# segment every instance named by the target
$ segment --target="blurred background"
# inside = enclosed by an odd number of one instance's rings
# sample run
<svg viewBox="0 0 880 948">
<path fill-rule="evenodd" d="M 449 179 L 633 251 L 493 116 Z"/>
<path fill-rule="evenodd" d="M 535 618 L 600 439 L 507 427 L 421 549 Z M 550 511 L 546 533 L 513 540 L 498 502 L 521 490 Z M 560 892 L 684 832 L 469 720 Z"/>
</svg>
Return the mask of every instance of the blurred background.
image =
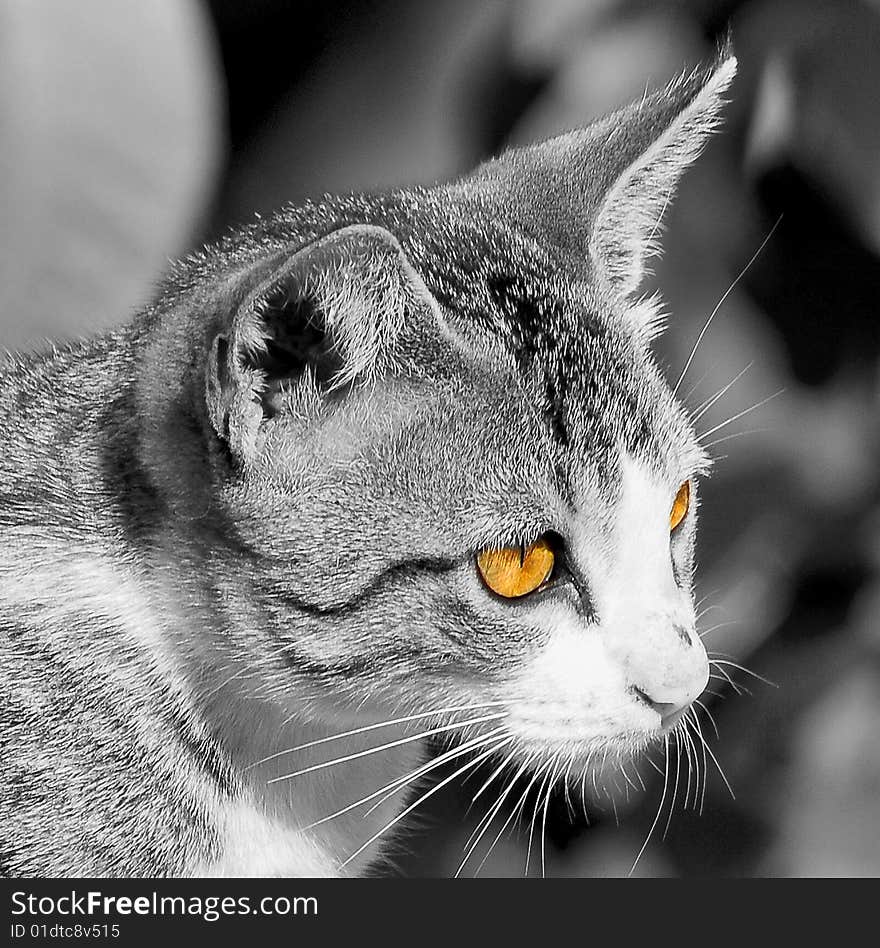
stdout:
<svg viewBox="0 0 880 948">
<path fill-rule="evenodd" d="M 46 339 L 86 334 L 125 321 L 150 296 L 168 261 L 260 213 L 322 193 L 436 181 L 460 173 L 497 149 L 586 123 L 711 55 L 718 38 L 731 28 L 740 66 L 723 130 L 688 176 L 666 218 L 665 252 L 654 275 L 674 317 L 657 350 L 674 383 L 710 313 L 773 229 L 772 236 L 724 300 L 680 388 L 695 408 L 748 368 L 700 419 L 719 462 L 703 488 L 699 549 L 701 625 L 710 654 L 722 660 L 701 714 L 703 731 L 735 794 L 735 800 L 710 759 L 702 816 L 684 803 L 684 776 L 665 839 L 666 809 L 636 869 L 636 875 L 880 875 L 880 317 L 880 0 L 462 0 L 343 2 L 328 0 L 156 0 L 148 4 L 113 0 L 1 0 L 0 16 L 0 347 L 24 350 Z M 588 802 L 589 821 L 559 792 L 547 812 L 547 876 L 619 875 L 628 872 L 657 814 L 664 778 L 646 763 L 611 806 L 604 798 Z M 393 873 L 451 875 L 486 804 L 468 807 L 480 780 L 432 796 L 400 845 Z M 502 836 L 480 875 L 523 875 L 528 832 Z M 533 852 L 529 874 L 541 873 Z"/>
</svg>

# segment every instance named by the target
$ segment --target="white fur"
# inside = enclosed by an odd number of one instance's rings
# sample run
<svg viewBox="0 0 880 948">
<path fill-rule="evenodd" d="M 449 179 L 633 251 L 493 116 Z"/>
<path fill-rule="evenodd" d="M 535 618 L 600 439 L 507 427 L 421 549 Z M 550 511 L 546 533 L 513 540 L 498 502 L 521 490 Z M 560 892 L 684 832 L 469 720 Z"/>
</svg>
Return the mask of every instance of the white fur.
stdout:
<svg viewBox="0 0 880 948">
<path fill-rule="evenodd" d="M 279 821 L 271 819 L 252 801 L 237 801 L 226 806 L 220 815 L 222 826 L 222 848 L 220 858 L 215 861 L 195 867 L 193 875 L 209 877 L 332 877 L 338 875 L 338 860 L 334 858 L 308 834 L 293 830 Z"/>
<path fill-rule="evenodd" d="M 535 608 L 534 621 L 551 631 L 547 643 L 514 683 L 509 725 L 529 751 L 544 749 L 586 754 L 603 744 L 639 745 L 659 733 L 661 716 L 634 696 L 630 689 L 636 687 L 656 701 L 686 706 L 701 694 L 708 680 L 708 662 L 701 640 L 694 633 L 695 620 L 691 596 L 675 584 L 670 557 L 669 512 L 678 486 L 657 480 L 645 466 L 628 457 L 623 458 L 622 489 L 610 535 L 597 536 L 594 511 L 583 508 L 570 532 L 570 548 L 589 576 L 599 622 L 589 622 L 573 608 L 556 603 Z M 691 645 L 683 643 L 676 625 L 691 632 Z"/>
</svg>

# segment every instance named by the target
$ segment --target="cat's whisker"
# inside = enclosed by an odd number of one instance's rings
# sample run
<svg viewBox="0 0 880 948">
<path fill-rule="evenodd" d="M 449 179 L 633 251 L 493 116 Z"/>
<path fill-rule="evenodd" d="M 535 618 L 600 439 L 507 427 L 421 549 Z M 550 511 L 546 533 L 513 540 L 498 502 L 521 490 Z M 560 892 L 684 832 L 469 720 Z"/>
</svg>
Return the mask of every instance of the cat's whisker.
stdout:
<svg viewBox="0 0 880 948">
<path fill-rule="evenodd" d="M 721 592 L 721 588 L 715 588 L 709 592 L 700 597 L 700 598 L 695 604 L 695 609 L 699 610 L 700 606 L 708 599 L 716 595 Z M 716 608 L 719 606 L 715 605 L 708 608 Z"/>
<path fill-rule="evenodd" d="M 702 816 L 704 811 L 708 780 L 708 746 L 703 737 L 702 728 L 696 713 L 696 709 L 692 707 L 690 711 L 693 724 L 693 730 L 695 735 L 699 738 L 703 753 L 703 775 L 702 790 L 700 800 L 699 815 Z"/>
<path fill-rule="evenodd" d="M 709 665 L 709 678 L 714 678 L 720 681 L 725 681 L 734 691 L 738 695 L 746 693 L 747 689 L 742 686 L 737 684 L 723 666 L 718 664 L 718 660 L 708 655 Z M 715 669 L 718 673 L 717 676 L 711 669 Z"/>
<path fill-rule="evenodd" d="M 482 817 L 466 842 L 464 848 L 466 852 L 454 874 L 453 878 L 459 878 L 471 854 L 489 828 L 502 804 L 503 800 L 499 797 Z M 478 866 L 472 877 L 477 877 L 488 855 L 483 860 Z"/>
<path fill-rule="evenodd" d="M 715 734 L 716 740 L 720 739 L 720 734 L 714 717 L 711 712 L 705 704 L 705 703 L 697 699 L 693 703 L 703 710 L 712 725 Z"/>
<path fill-rule="evenodd" d="M 708 450 L 722 443 L 738 438 L 754 434 L 765 433 L 773 430 L 767 427 L 757 428 L 749 429 L 729 434 L 703 445 L 704 450 Z"/>
<path fill-rule="evenodd" d="M 536 795 L 535 804 L 530 822 L 530 828 L 528 840 L 526 860 L 524 874 L 528 876 L 534 832 L 541 801 L 544 790 L 550 778 L 550 769 L 554 759 L 550 757 L 542 769 L 544 774 L 541 785 Z"/>
<path fill-rule="evenodd" d="M 693 811 L 702 815 L 702 802 L 705 796 L 708 776 L 708 758 L 706 752 L 697 742 L 695 735 L 695 730 L 691 723 L 690 734 L 691 741 L 694 749 L 696 764 L 697 781 L 695 787 L 695 794 L 693 807 Z"/>
<path fill-rule="evenodd" d="M 471 804 L 472 806 L 488 787 L 504 770 L 510 764 L 510 757 L 507 757 L 483 784 L 480 788 L 474 795 L 471 800 Z"/>
<path fill-rule="evenodd" d="M 486 823 L 491 821 L 493 817 L 493 808 L 496 804 L 492 804 L 481 818 L 465 843 L 463 848 L 466 849 L 469 847 Z M 515 754 L 515 747 L 501 763 L 492 776 L 493 780 L 500 773 L 511 763 Z M 475 796 L 468 807 L 468 814 L 478 796 Z M 481 793 L 491 782 L 491 780 L 485 783 L 481 789 Z M 528 760 L 521 765 L 521 769 L 525 768 L 528 764 Z M 502 784 L 502 789 L 499 793 L 499 798 L 503 794 L 504 788 Z M 512 779 L 517 779 L 518 774 Z"/>
<path fill-rule="evenodd" d="M 701 727 L 698 719 L 695 714 L 694 718 L 697 728 L 697 733 L 701 742 L 722 778 L 732 799 L 736 799 L 735 794 L 719 762 L 703 736 Z"/>
<path fill-rule="evenodd" d="M 589 827 L 590 821 L 587 810 L 586 787 L 586 777 L 591 763 L 592 751 L 590 751 L 587 756 L 581 776 L 580 784 L 580 788 L 582 803 L 582 810 L 585 822 Z"/>
<path fill-rule="evenodd" d="M 763 399 L 709 429 L 698 436 L 697 440 L 701 442 L 706 438 L 730 424 L 747 415 L 770 402 L 785 392 L 785 388 L 782 388 Z"/>
<path fill-rule="evenodd" d="M 537 763 L 541 758 L 540 752 L 531 752 L 528 759 L 529 769 L 532 769 L 532 778 L 528 783 L 527 788 L 532 785 L 537 777 L 538 773 Z M 524 808 L 524 801 L 522 796 L 514 808 L 514 812 L 521 816 Z"/>
<path fill-rule="evenodd" d="M 341 757 L 326 761 L 268 780 L 266 784 L 272 784 L 292 779 L 310 773 L 343 763 L 363 758 L 387 750 L 453 730 L 501 719 L 505 714 L 499 713 L 447 724 L 371 748 Z"/>
<path fill-rule="evenodd" d="M 780 215 L 758 248 L 721 297 L 710 314 L 699 334 L 682 371 L 673 389 L 673 397 L 677 394 L 679 388 L 690 367 L 702 341 L 717 314 L 728 297 L 764 249 L 778 227 L 782 219 L 782 215 Z"/>
<path fill-rule="evenodd" d="M 603 750 L 602 761 L 598 768 L 593 768 L 591 775 L 592 786 L 595 795 L 599 797 L 599 790 L 597 784 L 597 770 L 601 770 L 604 774 L 604 770 L 607 758 L 607 753 L 608 749 L 607 744 Z"/>
<path fill-rule="evenodd" d="M 392 796 L 404 789 L 407 785 L 449 762 L 479 747 L 486 746 L 494 740 L 499 740 L 499 747 L 501 743 L 499 737 L 505 730 L 503 726 L 473 738 L 433 758 L 402 777 L 396 778 L 381 788 L 342 808 L 302 828 L 306 830 L 316 827 L 361 806 L 380 795 L 384 794 L 375 806 L 370 808 L 365 814 L 366 816 Z"/>
<path fill-rule="evenodd" d="M 698 746 L 692 730 L 689 728 L 688 733 L 689 741 L 693 749 L 695 766 L 695 774 L 696 778 L 694 790 L 694 799 L 692 808 L 695 813 L 699 811 L 699 801 L 703 792 L 702 788 L 705 784 L 707 776 L 707 755 Z M 686 719 L 686 727 L 689 722 Z"/>
<path fill-rule="evenodd" d="M 690 798 L 693 769 L 693 762 L 691 754 L 693 746 L 690 736 L 687 731 L 686 723 L 683 719 L 680 723 L 681 729 L 681 734 L 688 764 L 687 782 L 685 796 L 683 807 L 686 811 Z"/>
<path fill-rule="evenodd" d="M 733 661 L 715 658 L 710 658 L 710 663 L 716 665 L 726 665 L 734 668 L 742 672 L 751 676 L 765 684 L 771 687 L 778 688 L 778 684 Z"/>
<path fill-rule="evenodd" d="M 527 769 L 530 762 L 526 761 L 519 768 L 481 822 L 466 844 L 466 852 L 455 873 L 455 878 L 459 877 L 470 857 L 477 847 L 494 820 L 519 778 Z M 479 873 L 492 851 L 492 847 L 490 847 L 483 860 L 476 869 L 475 876 Z M 508 825 L 513 813 L 511 814 L 504 826 Z"/>
<path fill-rule="evenodd" d="M 562 776 L 562 780 L 566 804 L 570 818 L 573 820 L 576 816 L 570 795 L 570 776 L 572 767 L 574 763 L 574 754 L 570 754 L 569 762 Z"/>
<path fill-rule="evenodd" d="M 687 749 L 687 745 L 684 732 L 684 726 L 681 721 L 676 725 L 675 732 L 679 756 L 683 755 L 688 764 L 688 769 L 690 769 L 690 758 Z M 685 796 L 682 805 L 682 809 L 686 809 L 688 800 L 687 786 L 685 792 Z M 688 777 L 690 776 L 688 772 Z"/>
<path fill-rule="evenodd" d="M 695 723 L 696 719 L 694 708 L 689 708 L 683 719 L 690 730 L 691 740 L 697 760 L 697 780 L 695 788 L 694 810 L 702 815 L 703 803 L 705 796 L 706 788 L 708 756 L 704 745 L 698 749 L 694 736 L 697 732 Z M 702 759 L 702 775 L 699 768 L 700 751 Z"/>
<path fill-rule="evenodd" d="M 518 802 L 511 810 L 509 815 L 490 845 L 486 853 L 475 871 L 475 876 L 479 874 L 503 834 L 513 820 L 517 819 L 523 808 L 528 794 L 540 775 L 541 771 L 537 770 L 529 782 L 520 797 Z M 464 859 L 466 861 L 470 854 Z"/>
<path fill-rule="evenodd" d="M 657 812 L 644 842 L 636 857 L 634 862 L 627 875 L 631 877 L 636 869 L 641 858 L 647 847 L 655 829 L 660 819 L 668 790 L 669 766 L 669 739 L 668 734 L 664 736 L 665 766 L 663 790 Z"/>
<path fill-rule="evenodd" d="M 679 740 L 679 730 L 681 722 L 679 722 L 672 731 L 672 735 L 675 749 L 675 756 L 676 760 L 674 786 L 666 823 L 662 837 L 662 841 L 666 839 L 670 828 L 679 786 L 681 763 L 681 750 Z"/>
<path fill-rule="evenodd" d="M 496 751 L 493 747 L 483 751 L 473 759 L 436 784 L 409 805 L 397 816 L 372 836 L 341 863 L 339 868 L 343 869 L 368 847 L 420 805 L 466 771 L 476 766 Z"/>
<path fill-rule="evenodd" d="M 383 728 L 441 715 L 460 712 L 479 711 L 487 708 L 503 706 L 506 702 L 500 701 L 495 701 L 478 704 L 462 705 L 441 708 L 412 714 L 367 725 L 295 746 L 272 754 L 249 765 L 245 770 L 249 770 L 284 756 L 316 746 Z"/>
<path fill-rule="evenodd" d="M 552 776 L 549 783 L 544 800 L 541 827 L 541 868 L 542 878 L 546 878 L 546 825 L 550 799 L 554 787 L 558 776 L 558 766 L 559 752 L 557 752 L 553 763 Z"/>
<path fill-rule="evenodd" d="M 691 415 L 691 421 L 695 426 L 699 420 L 745 375 L 754 364 L 754 361 L 747 364 L 743 369 L 711 397 L 705 400 L 702 404 L 697 407 Z"/>
<path fill-rule="evenodd" d="M 634 766 L 635 772 L 639 782 L 642 792 L 646 792 L 647 789 L 638 767 L 637 763 L 634 762 Z"/>
<path fill-rule="evenodd" d="M 531 755 L 531 765 L 534 769 L 532 776 L 527 785 L 525 793 L 521 797 L 514 809 L 517 819 L 521 819 L 524 812 L 528 794 L 533 786 L 535 785 L 545 771 L 547 762 L 538 766 L 538 761 L 540 761 L 540 753 Z"/>
<path fill-rule="evenodd" d="M 719 667 L 718 669 L 720 675 L 710 673 L 710 679 L 713 679 L 726 682 L 738 696 L 748 692 L 747 690 L 735 683 L 731 676 L 724 669 Z M 712 665 L 712 661 L 710 658 L 710 668 Z"/>
<path fill-rule="evenodd" d="M 718 630 L 739 624 L 737 620 L 731 620 L 718 623 L 698 633 L 701 638 L 704 638 Z"/>
<path fill-rule="evenodd" d="M 689 730 L 690 740 L 694 750 L 696 769 L 696 780 L 693 807 L 693 812 L 701 812 L 700 807 L 700 801 L 705 793 L 704 789 L 708 775 L 707 760 L 707 756 L 704 750 L 698 746 L 694 733 L 692 723 Z"/>
<path fill-rule="evenodd" d="M 717 361 L 712 363 L 710 367 L 704 372 L 696 382 L 692 384 L 688 390 L 680 399 L 680 401 L 686 404 L 690 398 L 711 373 L 717 368 Z"/>
<path fill-rule="evenodd" d="M 461 756 L 457 751 L 456 747 L 454 747 L 433 759 L 436 764 L 410 780 L 406 783 L 411 783 L 435 769 Z M 502 736 L 506 731 L 506 727 L 502 726 L 490 732 L 491 738 L 498 741 L 494 746 L 494 751 L 499 751 L 506 745 L 510 744 L 513 740 L 512 735 Z M 364 815 L 366 816 L 372 813 L 388 799 L 400 791 L 401 785 L 390 790 L 366 811 Z M 479 737 L 473 738 L 464 745 L 457 745 L 458 750 L 466 746 L 468 750 L 473 750 L 483 746 L 488 746 L 488 742 Z"/>
</svg>

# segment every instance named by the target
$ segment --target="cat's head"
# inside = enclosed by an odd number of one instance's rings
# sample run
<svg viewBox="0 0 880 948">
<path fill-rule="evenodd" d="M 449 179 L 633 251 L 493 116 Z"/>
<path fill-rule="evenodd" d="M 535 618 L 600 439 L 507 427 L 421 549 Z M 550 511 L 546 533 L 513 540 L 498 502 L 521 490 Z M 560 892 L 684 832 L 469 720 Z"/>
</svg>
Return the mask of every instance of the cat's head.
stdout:
<svg viewBox="0 0 880 948">
<path fill-rule="evenodd" d="M 346 197 L 283 212 L 226 247 L 217 260 L 233 268 L 215 310 L 203 363 L 215 508 L 242 559 L 267 646 L 276 656 L 276 694 L 288 686 L 315 716 L 336 720 L 492 705 L 487 711 L 455 712 L 451 720 L 501 714 L 489 724 L 524 752 L 582 755 L 600 746 L 639 747 L 668 730 L 708 683 L 707 656 L 696 630 L 692 583 L 698 476 L 707 466 L 692 423 L 652 359 L 650 344 L 658 329 L 657 306 L 638 295 L 643 272 L 678 180 L 712 131 L 736 61 L 724 55 L 709 70 L 692 74 L 583 130 L 502 155 L 452 184 L 374 196 Z"/>
</svg>

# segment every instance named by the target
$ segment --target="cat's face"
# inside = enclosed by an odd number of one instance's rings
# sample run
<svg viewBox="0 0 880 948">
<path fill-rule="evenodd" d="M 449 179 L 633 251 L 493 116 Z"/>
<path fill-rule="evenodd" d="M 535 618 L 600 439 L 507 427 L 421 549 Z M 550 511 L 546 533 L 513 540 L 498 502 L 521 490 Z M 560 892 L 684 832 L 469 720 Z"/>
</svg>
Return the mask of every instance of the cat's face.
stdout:
<svg viewBox="0 0 880 948">
<path fill-rule="evenodd" d="M 237 311 L 212 343 L 207 368 L 208 409 L 220 448 L 214 454 L 219 503 L 247 557 L 251 592 L 267 620 L 267 644 L 277 657 L 276 683 L 285 681 L 316 717 L 338 722 L 461 707 L 449 720 L 479 718 L 523 755 L 584 758 L 601 746 L 638 747 L 667 731 L 707 684 L 709 664 L 695 625 L 692 583 L 697 481 L 706 463 L 692 425 L 651 359 L 652 309 L 632 295 L 664 200 L 705 134 L 733 68 L 731 61 L 664 92 L 646 114 L 644 103 L 604 125 L 485 166 L 469 179 L 435 190 L 344 200 L 281 215 L 262 230 L 263 256 L 241 279 Z M 605 152 L 614 127 L 623 128 L 616 165 Z"/>
</svg>

